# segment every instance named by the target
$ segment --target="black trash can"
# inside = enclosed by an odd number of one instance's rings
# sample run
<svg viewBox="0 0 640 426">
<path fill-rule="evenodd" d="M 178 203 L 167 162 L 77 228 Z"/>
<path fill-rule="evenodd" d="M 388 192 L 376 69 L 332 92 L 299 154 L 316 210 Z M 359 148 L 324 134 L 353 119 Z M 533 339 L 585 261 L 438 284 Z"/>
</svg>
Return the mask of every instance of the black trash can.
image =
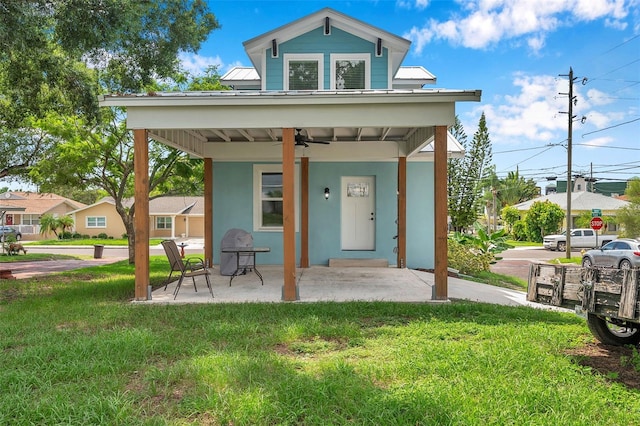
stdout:
<svg viewBox="0 0 640 426">
<path fill-rule="evenodd" d="M 94 245 L 94 258 L 97 259 L 98 259 L 102 258 L 104 247 L 104 245 Z"/>
</svg>

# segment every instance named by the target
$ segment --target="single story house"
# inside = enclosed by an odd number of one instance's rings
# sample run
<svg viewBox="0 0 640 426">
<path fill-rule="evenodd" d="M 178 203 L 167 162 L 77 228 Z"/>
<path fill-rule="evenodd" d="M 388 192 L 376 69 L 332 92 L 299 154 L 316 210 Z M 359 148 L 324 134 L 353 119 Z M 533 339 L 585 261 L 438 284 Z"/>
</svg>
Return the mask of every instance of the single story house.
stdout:
<svg viewBox="0 0 640 426">
<path fill-rule="evenodd" d="M 155 238 L 166 238 L 170 239 L 191 237 L 204 238 L 204 196 L 163 196 L 149 200 L 149 236 Z M 70 213 L 74 218 L 76 232 L 83 235 L 96 236 L 100 234 L 106 234 L 111 237 L 118 238 L 127 233 L 122 220 L 115 207 L 115 200 L 111 197 L 106 197 L 93 204 L 81 208 Z M 131 198 L 123 201 L 124 207 L 130 207 L 135 200 Z"/>
<path fill-rule="evenodd" d="M 102 95 L 99 100 L 101 107 L 126 107 L 127 125 L 134 133 L 136 228 L 135 299 L 146 300 L 149 279 L 148 262 L 149 215 L 148 188 L 148 142 L 150 138 L 204 159 L 204 223 L 205 259 L 219 264 L 221 239 L 229 229 L 240 228 L 252 233 L 255 246 L 270 246 L 271 252 L 260 255 L 260 262 L 283 265 L 283 300 L 298 300 L 296 268 L 330 264 L 333 259 L 383 260 L 400 268 L 415 267 L 434 268 L 435 299 L 447 300 L 447 158 L 461 148 L 449 138 L 448 128 L 454 124 L 456 102 L 480 102 L 481 90 L 424 89 L 422 85 L 435 83 L 435 77 L 423 67 L 402 67 L 411 42 L 327 7 L 244 42 L 244 47 L 254 69 L 233 69 L 221 79 L 234 90 L 214 92 L 187 92 Z"/>
<path fill-rule="evenodd" d="M 616 211 L 620 208 L 629 205 L 630 203 L 621 199 L 595 193 L 584 191 L 571 192 L 571 224 L 570 229 L 575 228 L 574 222 L 576 218 L 587 212 L 590 213 L 595 209 L 600 210 L 603 216 L 616 216 Z M 548 201 L 558 205 L 562 209 L 566 212 L 567 204 L 567 193 L 553 193 L 526 201 L 512 206 L 520 211 L 527 212 L 534 202 L 541 202 Z M 615 224 L 611 224 L 606 231 L 612 233 L 618 230 Z"/>
<path fill-rule="evenodd" d="M 40 218 L 47 213 L 57 217 L 68 215 L 73 211 L 86 206 L 84 204 L 68 198 L 51 193 L 41 193 L 17 191 L 8 191 L 0 194 L 0 199 L 3 206 L 20 208 L 22 211 L 7 211 L 4 217 L 4 224 L 12 227 L 21 232 L 23 239 L 30 240 L 36 240 L 48 237 L 40 234 Z"/>
</svg>

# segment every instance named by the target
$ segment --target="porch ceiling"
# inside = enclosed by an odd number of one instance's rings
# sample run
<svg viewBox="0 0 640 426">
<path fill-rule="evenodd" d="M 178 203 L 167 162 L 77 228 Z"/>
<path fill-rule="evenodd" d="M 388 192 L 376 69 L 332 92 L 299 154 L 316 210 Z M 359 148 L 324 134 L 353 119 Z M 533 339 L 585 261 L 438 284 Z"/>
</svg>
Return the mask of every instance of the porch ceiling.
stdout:
<svg viewBox="0 0 640 426">
<path fill-rule="evenodd" d="M 480 91 L 421 90 L 399 90 L 340 92 L 254 92 L 227 91 L 221 92 L 155 93 L 144 95 L 109 95 L 101 97 L 100 105 L 127 107 L 127 126 L 132 129 L 147 129 L 151 138 L 184 151 L 196 157 L 212 158 L 218 161 L 266 160 L 281 158 L 282 128 L 300 129 L 307 139 L 330 142 L 329 145 L 309 143 L 309 147 L 296 147 L 296 155 L 309 157 L 318 161 L 392 160 L 404 155 L 413 160 L 429 161 L 433 154 L 432 150 L 422 151 L 434 134 L 434 126 L 451 126 L 455 121 L 455 101 L 480 101 Z M 460 145 L 448 142 L 448 151 L 453 155 L 460 154 Z"/>
</svg>

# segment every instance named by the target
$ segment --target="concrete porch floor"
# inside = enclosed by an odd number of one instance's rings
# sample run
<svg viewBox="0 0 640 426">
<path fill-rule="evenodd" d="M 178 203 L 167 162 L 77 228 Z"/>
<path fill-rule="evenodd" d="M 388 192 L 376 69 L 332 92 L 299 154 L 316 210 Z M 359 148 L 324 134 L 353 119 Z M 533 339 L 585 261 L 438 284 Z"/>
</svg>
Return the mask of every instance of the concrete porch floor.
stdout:
<svg viewBox="0 0 640 426">
<path fill-rule="evenodd" d="M 298 302 L 315 302 L 328 301 L 341 302 L 354 301 L 423 302 L 433 302 L 434 284 L 434 274 L 410 269 L 349 267 L 343 268 L 320 266 L 313 266 L 305 269 L 297 269 L 297 277 L 299 298 Z M 217 268 L 212 270 L 211 279 L 214 297 L 208 291 L 204 277 L 196 277 L 198 292 L 194 291 L 193 280 L 185 279 L 175 300 L 172 295 L 178 280 L 172 281 L 165 291 L 164 286 L 153 291 L 151 300 L 139 303 L 178 304 L 209 303 L 282 302 L 283 270 L 282 265 L 266 265 L 257 267 L 265 279 L 262 286 L 259 277 L 253 272 L 235 277 L 229 287 L 229 276 L 221 276 Z M 526 301 L 525 292 L 506 289 L 450 277 L 448 281 L 448 294 L 450 299 L 460 299 L 514 306 L 523 305 L 541 307 Z"/>
</svg>

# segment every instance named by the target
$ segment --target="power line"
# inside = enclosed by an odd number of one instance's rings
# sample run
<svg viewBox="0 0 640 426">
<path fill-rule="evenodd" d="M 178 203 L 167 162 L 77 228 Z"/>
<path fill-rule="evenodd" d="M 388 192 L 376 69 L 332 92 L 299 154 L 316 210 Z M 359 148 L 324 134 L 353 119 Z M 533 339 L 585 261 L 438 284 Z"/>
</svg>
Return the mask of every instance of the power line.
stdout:
<svg viewBox="0 0 640 426">
<path fill-rule="evenodd" d="M 640 120 L 640 118 L 637 118 L 632 120 L 614 125 L 601 129 L 590 132 L 588 132 L 583 134 L 582 137 L 592 134 L 600 132 L 606 130 L 635 122 Z"/>
</svg>

